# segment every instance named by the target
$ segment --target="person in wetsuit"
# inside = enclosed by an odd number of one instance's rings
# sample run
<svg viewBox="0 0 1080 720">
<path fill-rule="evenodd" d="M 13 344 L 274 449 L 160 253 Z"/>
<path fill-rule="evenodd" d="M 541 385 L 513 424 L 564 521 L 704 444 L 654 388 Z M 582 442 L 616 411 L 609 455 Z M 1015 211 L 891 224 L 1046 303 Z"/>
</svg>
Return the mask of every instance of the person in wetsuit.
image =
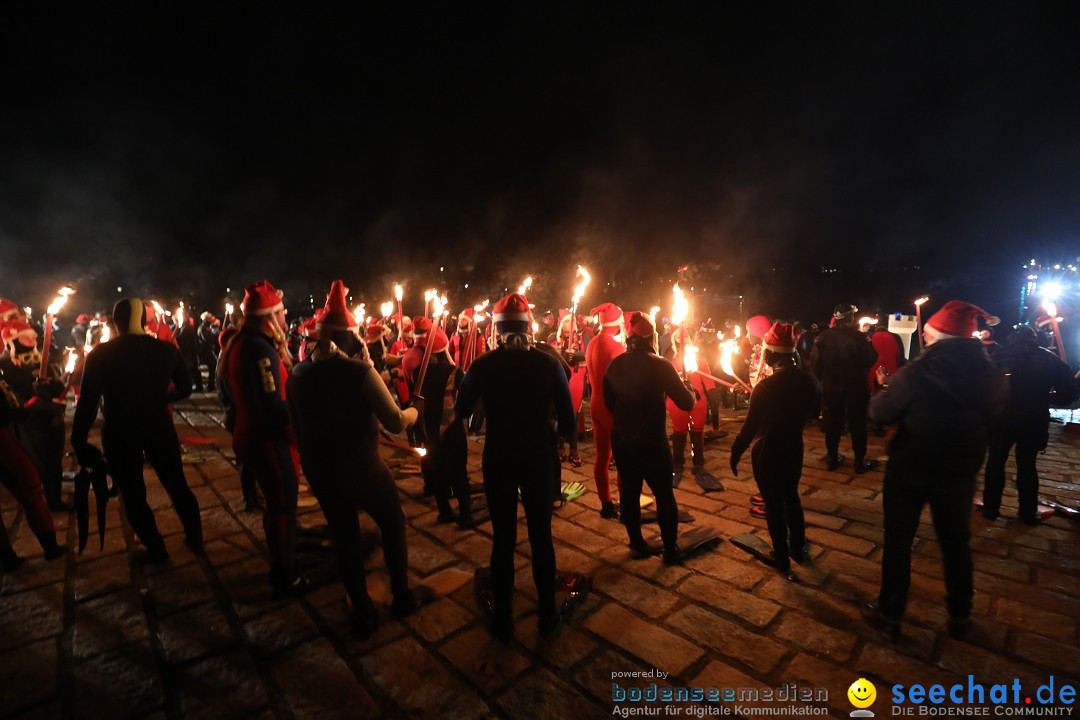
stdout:
<svg viewBox="0 0 1080 720">
<path fill-rule="evenodd" d="M 492 632 L 500 640 L 508 643 L 513 633 L 512 603 L 519 489 L 527 523 L 541 634 L 553 633 L 559 622 L 554 600 L 556 566 L 551 530 L 552 511 L 556 493 L 552 483 L 554 460 L 548 430 L 549 409 L 554 405 L 558 419 L 558 431 L 565 436 L 574 432 L 574 416 L 568 381 L 558 361 L 534 347 L 531 329 L 532 316 L 526 297 L 513 292 L 494 306 L 494 319 L 501 346 L 476 358 L 462 382 L 455 407 L 457 417 L 468 417 L 482 398 L 488 422 L 483 457 L 484 490 L 492 520 L 493 536 L 491 563 L 494 609 Z"/>
<path fill-rule="evenodd" d="M 98 451 L 88 443 L 88 435 L 97 414 L 99 402 L 104 399 L 102 442 L 108 469 L 123 500 L 125 513 L 133 530 L 146 548 L 135 557 L 137 561 L 163 565 L 169 558 L 164 541 L 147 501 L 143 472 L 144 458 L 149 461 L 170 497 L 183 526 L 188 547 L 195 553 L 202 553 L 202 527 L 198 502 L 190 489 L 183 469 L 181 449 L 168 405 L 187 397 L 193 392 L 188 368 L 176 346 L 145 334 L 145 311 L 139 298 L 130 297 L 119 301 L 112 312 L 117 334 L 110 342 L 100 344 L 87 355 L 80 397 L 75 410 L 71 442 L 80 465 L 87 468 L 95 461 Z"/>
<path fill-rule="evenodd" d="M 339 279 L 333 283 L 325 308 L 316 316 L 319 340 L 309 361 L 297 365 L 287 383 L 289 413 L 297 439 L 301 465 L 327 521 L 336 549 L 340 575 L 352 605 L 351 618 L 355 630 L 362 638 L 370 635 L 377 625 L 377 614 L 367 591 L 357 511 L 364 510 L 379 527 L 393 598 L 391 610 L 399 618 L 414 611 L 418 604 L 408 586 L 405 520 L 393 476 L 378 451 L 378 423 L 395 434 L 417 420 L 417 409 L 400 410 L 379 374 L 362 357 L 362 343 L 356 333 L 357 323 L 344 304 L 348 291 Z"/>
<path fill-rule="evenodd" d="M 751 396 L 747 416 L 741 431 L 732 444 L 730 464 L 733 474 L 737 476 L 738 463 L 745 450 L 756 440 L 752 452 L 753 473 L 765 505 L 766 518 L 777 569 L 786 572 L 792 559 L 801 564 L 807 557 L 805 522 L 798 488 L 803 462 L 803 430 L 806 423 L 817 416 L 821 399 L 821 386 L 814 376 L 795 365 L 795 341 L 792 325 L 776 322 L 764 337 L 765 361 L 773 372 L 759 382 Z"/>
<path fill-rule="evenodd" d="M 635 311 L 631 316 L 628 330 L 627 351 L 611 361 L 604 376 L 603 399 L 612 416 L 612 448 L 621 479 L 621 516 L 627 531 L 631 553 L 636 558 L 653 554 L 640 532 L 640 496 L 643 484 L 647 483 L 654 494 L 658 521 L 663 541 L 665 563 L 674 564 L 681 562 L 677 539 L 678 509 L 672 486 L 673 460 L 666 430 L 667 411 L 665 399 L 669 397 L 680 410 L 689 411 L 694 407 L 696 396 L 683 382 L 673 365 L 655 354 L 653 325 L 649 315 Z"/>
</svg>

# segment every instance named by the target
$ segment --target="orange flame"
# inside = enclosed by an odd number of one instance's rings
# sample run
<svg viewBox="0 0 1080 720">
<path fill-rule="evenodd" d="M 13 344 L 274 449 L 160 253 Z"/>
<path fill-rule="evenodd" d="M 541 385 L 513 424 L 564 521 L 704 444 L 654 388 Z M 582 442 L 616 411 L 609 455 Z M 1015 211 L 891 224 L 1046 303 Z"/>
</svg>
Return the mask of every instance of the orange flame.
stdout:
<svg viewBox="0 0 1080 720">
<path fill-rule="evenodd" d="M 48 315 L 55 315 L 63 307 L 67 300 L 68 296 L 75 292 L 71 287 L 63 287 L 58 291 L 58 295 L 48 307 L 46 311 Z"/>
<path fill-rule="evenodd" d="M 698 366 L 697 357 L 698 347 L 691 345 L 686 345 L 684 352 L 683 366 L 686 373 L 689 374 L 698 371 Z"/>
<path fill-rule="evenodd" d="M 395 298 L 398 302 L 402 301 L 403 297 L 403 286 L 397 283 L 394 283 L 394 292 Z"/>
<path fill-rule="evenodd" d="M 673 286 L 673 298 L 671 320 L 672 324 L 676 326 L 681 326 L 685 320 L 688 313 L 688 303 L 683 292 L 678 283 Z"/>
</svg>

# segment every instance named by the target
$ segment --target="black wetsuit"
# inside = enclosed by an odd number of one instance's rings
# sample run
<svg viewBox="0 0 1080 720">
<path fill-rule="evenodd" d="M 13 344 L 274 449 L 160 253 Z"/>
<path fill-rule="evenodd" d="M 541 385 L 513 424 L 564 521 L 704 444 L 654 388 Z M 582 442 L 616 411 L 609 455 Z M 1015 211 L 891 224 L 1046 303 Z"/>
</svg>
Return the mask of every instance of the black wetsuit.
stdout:
<svg viewBox="0 0 1080 720">
<path fill-rule="evenodd" d="M 823 389 L 824 418 L 827 454 L 834 460 L 839 457 L 839 444 L 846 420 L 850 430 L 852 449 L 856 466 L 865 459 L 867 447 L 867 406 L 870 397 L 868 373 L 877 360 L 877 354 L 867 336 L 851 325 L 838 325 L 819 334 L 814 343 L 809 362 L 811 370 L 820 381 Z"/>
<path fill-rule="evenodd" d="M 29 368 L 17 366 L 6 357 L 0 361 L 0 372 L 25 409 L 13 426 L 14 434 L 33 462 L 50 508 L 62 510 L 61 489 L 66 428 L 65 423 L 65 404 L 53 402 L 52 398 L 60 395 L 63 391 L 63 385 L 54 379 L 46 383 L 36 384 L 37 374 Z"/>
<path fill-rule="evenodd" d="M 654 493 L 658 521 L 665 548 L 670 553 L 677 553 L 678 509 L 672 486 L 673 461 L 666 428 L 667 418 L 666 398 L 670 397 L 679 409 L 690 411 L 695 403 L 695 396 L 686 388 L 672 364 L 651 352 L 636 347 L 611 360 L 604 378 L 604 402 L 613 415 L 612 448 L 621 479 L 621 519 L 626 526 L 631 546 L 644 546 L 640 525 L 640 495 L 643 483 L 647 483 Z"/>
<path fill-rule="evenodd" d="M 471 501 L 467 468 L 468 449 L 464 420 L 455 416 L 451 419 L 446 415 L 453 412 L 453 403 L 465 374 L 459 367 L 450 363 L 443 353 L 432 354 L 420 394 L 425 398 L 423 424 L 428 452 L 421 462 L 426 481 L 434 491 L 441 518 L 448 521 L 453 515 L 450 500 L 451 492 L 456 496 L 462 520 L 467 520 L 471 512 Z M 415 388 L 417 369 L 409 384 Z"/>
<path fill-rule="evenodd" d="M 818 416 L 822 388 L 812 374 L 792 366 L 781 369 L 759 382 L 751 396 L 749 408 L 742 430 L 732 443 L 732 465 L 736 464 L 750 443 L 757 439 L 752 451 L 753 472 L 765 505 L 767 523 L 778 567 L 783 569 L 789 566 L 789 546 L 799 561 L 805 541 L 805 523 L 798 488 L 803 462 L 803 430 L 806 422 Z"/>
<path fill-rule="evenodd" d="M 382 381 L 368 363 L 340 356 L 297 364 L 286 384 L 289 412 L 305 476 L 318 500 L 335 541 L 342 580 L 358 614 L 370 613 L 373 609 L 366 587 L 357 508 L 371 516 L 381 532 L 384 556 L 394 596 L 404 598 L 408 593 L 405 519 L 392 474 L 378 452 L 378 420 L 396 433 L 401 430 L 398 410 Z"/>
<path fill-rule="evenodd" d="M 482 399 L 486 409 L 487 433 L 483 456 L 484 487 L 493 525 L 491 568 L 496 628 L 510 629 L 514 575 L 514 549 L 516 543 L 518 488 L 525 513 L 531 550 L 533 575 L 538 595 L 538 612 L 542 623 L 553 622 L 555 615 L 554 593 L 555 559 L 551 530 L 552 507 L 555 496 L 551 482 L 554 460 L 548 426 L 550 409 L 554 404 L 559 432 L 565 435 L 574 432 L 574 415 L 569 388 L 562 366 L 546 353 L 538 349 L 514 350 L 500 347 L 475 359 L 463 381 L 455 408 L 458 417 L 469 417 L 478 399 Z"/>
<path fill-rule="evenodd" d="M 197 363 L 207 365 L 208 371 L 207 391 L 214 392 L 217 379 L 217 373 L 218 355 L 220 347 L 218 341 L 219 331 L 212 323 L 200 322 L 197 333 L 198 342 L 197 349 Z M 197 384 L 201 385 L 201 372 L 196 367 Z"/>
<path fill-rule="evenodd" d="M 188 485 L 183 469 L 180 446 L 168 404 L 190 396 L 192 384 L 185 362 L 174 345 L 143 334 L 125 334 L 96 347 L 87 357 L 81 393 L 75 412 L 71 443 L 79 456 L 97 413 L 99 400 L 104 399 L 103 449 L 109 470 L 122 496 L 126 515 L 135 533 L 151 553 L 165 553 L 164 542 L 147 501 L 143 474 L 144 456 L 151 464 L 170 497 L 183 525 L 189 544 L 201 548 L 202 534 L 198 502 Z"/>
</svg>

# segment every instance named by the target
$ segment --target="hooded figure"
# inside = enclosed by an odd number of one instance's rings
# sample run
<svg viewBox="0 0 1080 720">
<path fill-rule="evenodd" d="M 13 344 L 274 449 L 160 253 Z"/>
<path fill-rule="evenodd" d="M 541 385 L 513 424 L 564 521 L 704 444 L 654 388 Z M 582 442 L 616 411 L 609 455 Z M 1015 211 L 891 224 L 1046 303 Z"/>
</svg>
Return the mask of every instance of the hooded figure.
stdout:
<svg viewBox="0 0 1080 720">
<path fill-rule="evenodd" d="M 168 405 L 188 397 L 193 388 L 186 364 L 176 346 L 146 335 L 142 302 L 137 298 L 125 298 L 116 303 L 113 313 L 117 334 L 110 342 L 99 345 L 87 356 L 82 387 L 74 418 L 71 442 L 81 467 L 93 467 L 98 457 L 98 450 L 88 444 L 88 435 L 98 411 L 99 402 L 104 401 L 103 449 L 108 468 L 123 499 L 125 511 L 133 530 L 146 547 L 136 560 L 157 564 L 169 562 L 165 544 L 147 500 L 143 472 L 144 462 L 149 461 L 170 497 L 183 525 L 188 547 L 195 553 L 202 553 L 202 529 L 198 502 L 188 485 L 183 469 L 180 445 Z"/>
<path fill-rule="evenodd" d="M 500 342 L 499 347 L 476 358 L 463 379 L 455 407 L 457 418 L 470 417 L 478 400 L 483 401 L 488 421 L 483 456 L 483 483 L 493 528 L 491 571 L 494 608 L 492 632 L 507 643 L 513 634 L 512 600 L 519 489 L 527 523 L 541 632 L 548 636 L 559 623 L 554 600 L 556 566 L 551 531 L 552 506 L 556 495 L 551 481 L 554 471 L 548 427 L 549 408 L 554 406 L 558 420 L 558 432 L 564 435 L 574 432 L 574 417 L 566 375 L 557 360 L 534 347 L 531 327 L 532 317 L 526 297 L 514 292 L 495 304 L 493 315 Z"/>
</svg>

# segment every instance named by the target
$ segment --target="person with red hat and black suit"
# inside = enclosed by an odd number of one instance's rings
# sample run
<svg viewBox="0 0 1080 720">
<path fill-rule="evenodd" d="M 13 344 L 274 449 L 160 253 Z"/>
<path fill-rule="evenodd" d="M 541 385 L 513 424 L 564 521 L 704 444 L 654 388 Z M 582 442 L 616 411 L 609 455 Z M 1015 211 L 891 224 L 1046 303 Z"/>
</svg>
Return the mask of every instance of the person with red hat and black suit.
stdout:
<svg viewBox="0 0 1080 720">
<path fill-rule="evenodd" d="M 348 290 L 339 279 L 332 286 L 325 306 L 317 315 L 318 344 L 312 349 L 310 360 L 296 366 L 287 383 L 288 409 L 297 438 L 302 466 L 325 516 L 336 547 L 339 571 L 352 607 L 351 619 L 358 636 L 368 637 L 377 627 L 377 615 L 366 586 L 357 510 L 364 510 L 379 527 L 393 598 L 391 609 L 395 617 L 405 617 L 420 605 L 408 585 L 405 519 L 392 474 L 378 452 L 378 423 L 395 434 L 416 421 L 416 409 L 400 410 L 379 374 L 362 358 L 363 346 L 357 334 L 357 322 L 345 305 Z"/>
<path fill-rule="evenodd" d="M 66 430 L 64 413 L 66 404 L 60 399 L 65 393 L 65 384 L 52 375 L 41 381 L 38 374 L 43 358 L 37 346 L 37 334 L 31 326 L 21 319 L 0 325 L 0 337 L 3 341 L 5 352 L 0 358 L 0 369 L 9 387 L 20 400 L 25 410 L 12 426 L 14 434 L 34 463 L 50 510 L 62 512 L 70 509 L 61 497 L 61 489 Z M 50 366 L 46 369 L 51 375 L 56 367 Z"/>
<path fill-rule="evenodd" d="M 428 451 L 421 463 L 426 482 L 433 490 L 439 510 L 437 521 L 442 524 L 456 520 L 461 528 L 473 528 L 467 466 L 468 452 L 464 419 L 456 416 L 454 406 L 465 373 L 450 357 L 447 337 L 440 327 L 434 334 L 428 332 L 416 342 L 423 348 L 432 341 L 432 349 L 422 387 L 418 388 L 416 394 L 424 398 L 422 405 L 425 445 Z M 450 503 L 451 491 L 457 499 L 459 514 L 455 516 Z M 419 367 L 410 377 L 410 384 L 415 387 L 418 380 Z"/>
<path fill-rule="evenodd" d="M 378 318 L 372 317 L 368 319 L 365 341 L 368 359 L 376 370 L 381 375 L 386 369 L 385 357 L 387 353 L 386 338 L 388 332 L 382 323 Z"/>
<path fill-rule="evenodd" d="M 970 625 L 973 590 L 973 567 L 970 546 L 970 522 L 977 474 L 986 456 L 988 441 L 1006 406 L 1009 385 L 1004 372 L 989 360 L 979 340 L 972 337 L 978 317 L 990 317 L 984 310 L 965 302 L 949 301 L 924 324 L 925 350 L 891 379 L 879 376 L 884 388 L 872 400 L 868 410 L 873 421 L 898 426 L 890 444 L 883 489 L 884 537 L 881 590 L 876 604 L 864 607 L 864 618 L 891 639 L 898 638 L 910 586 L 911 551 L 923 507 L 929 504 L 943 562 L 950 635 L 962 636 Z"/>
<path fill-rule="evenodd" d="M 867 428 L 866 415 L 870 394 L 866 375 L 877 360 L 877 354 L 868 337 L 855 326 L 855 314 L 859 309 L 852 305 L 840 304 L 834 310 L 835 326 L 819 334 L 814 343 L 808 366 L 822 384 L 823 390 L 824 417 L 828 470 L 835 471 L 840 465 L 839 443 L 846 422 L 850 430 L 855 472 L 861 474 L 876 467 L 876 462 L 868 462 L 865 458 L 867 447 Z"/>
<path fill-rule="evenodd" d="M 615 338 L 623 332 L 623 312 L 616 304 L 606 302 L 590 311 L 590 317 L 598 317 L 600 330 L 586 348 L 585 358 L 588 380 L 592 388 L 590 403 L 590 413 L 592 420 L 596 454 L 594 466 L 594 478 L 598 494 L 602 504 L 600 516 L 611 519 L 619 517 L 613 501 L 610 486 L 609 465 L 611 458 L 611 437 L 613 418 L 603 399 L 603 385 L 605 373 L 612 360 L 625 352 L 625 346 Z"/>
<path fill-rule="evenodd" d="M 532 317 L 526 296 L 513 292 L 495 304 L 493 315 L 500 342 L 499 347 L 477 358 L 462 382 L 455 408 L 457 417 L 469 417 L 480 398 L 484 404 L 488 421 L 483 456 L 484 487 L 493 527 L 491 570 L 494 610 L 492 631 L 502 642 L 509 642 L 513 633 L 512 602 L 519 488 L 528 528 L 541 634 L 550 635 L 559 623 L 554 599 L 556 566 L 551 529 L 551 521 L 556 492 L 551 483 L 554 472 L 548 421 L 550 408 L 554 405 L 558 419 L 558 432 L 564 435 L 574 432 L 573 408 L 566 376 L 558 361 L 534 347 L 531 327 Z"/>
<path fill-rule="evenodd" d="M 238 461 L 251 472 L 264 497 L 263 526 L 271 558 L 270 582 L 276 594 L 297 596 L 304 593 L 308 586 L 306 579 L 297 573 L 295 552 L 298 481 L 300 473 L 296 441 L 290 425 L 285 395 L 285 383 L 290 369 L 284 349 L 285 334 L 285 311 L 281 292 L 265 280 L 246 287 L 242 306 L 244 317 L 237 332 L 228 342 L 221 354 L 222 379 L 228 382 L 228 397 L 235 409 L 235 425 L 233 431 L 233 448 Z"/>
<path fill-rule="evenodd" d="M 686 411 L 693 409 L 696 399 L 693 390 L 685 385 L 673 365 L 655 354 L 654 327 L 648 313 L 633 312 L 628 330 L 627 351 L 612 360 L 604 376 L 603 400 L 613 417 L 612 447 L 621 480 L 621 518 L 627 530 L 632 557 L 646 557 L 655 553 L 642 537 L 640 518 L 640 496 L 643 484 L 647 483 L 654 494 L 666 563 L 677 564 L 682 561 L 678 545 L 678 508 L 672 488 L 673 462 L 666 428 L 667 412 L 665 400 L 670 397 L 679 409 Z"/>
<path fill-rule="evenodd" d="M 764 337 L 764 361 L 772 371 L 759 382 L 752 393 L 746 418 L 741 431 L 732 443 L 730 465 L 735 477 L 740 458 L 753 441 L 752 460 L 754 476 L 763 499 L 775 565 L 781 572 L 788 572 L 792 558 L 801 565 L 808 557 L 804 516 L 798 489 L 803 463 L 803 432 L 806 422 L 816 417 L 820 409 L 821 386 L 814 376 L 795 365 L 796 342 L 791 324 L 776 322 Z"/>
<path fill-rule="evenodd" d="M 1015 444 L 1016 482 L 1019 502 L 1018 515 L 1021 521 L 1032 526 L 1041 521 L 1038 512 L 1039 479 L 1036 462 L 1038 453 L 1047 447 L 1049 435 L 1049 406 L 1067 407 L 1077 399 L 1078 389 L 1069 366 L 1050 350 L 1039 347 L 1035 331 L 1030 326 L 1020 326 L 1009 340 L 1007 346 L 993 354 L 992 360 L 1009 374 L 1009 397 L 1007 409 L 993 433 L 985 473 L 983 515 L 987 520 L 995 520 L 998 516 L 1005 483 L 1005 466 L 1010 452 Z"/>
<path fill-rule="evenodd" d="M 149 336 L 145 331 L 145 316 L 141 300 L 133 297 L 120 300 L 114 308 L 113 319 L 118 333 L 110 342 L 100 344 L 87 356 L 81 394 L 75 411 L 71 443 L 81 467 L 91 467 L 101 459 L 100 451 L 87 443 L 88 435 L 97 415 L 99 402 L 104 401 L 103 449 L 108 469 L 123 499 L 125 512 L 133 530 L 145 546 L 145 551 L 137 555 L 136 561 L 154 564 L 166 564 L 169 558 L 164 541 L 145 496 L 144 462 L 148 460 L 171 499 L 184 528 L 187 546 L 195 553 L 202 553 L 202 527 L 198 502 L 188 485 L 183 469 L 181 449 L 168 405 L 190 396 L 192 389 L 190 374 L 176 346 Z"/>
<path fill-rule="evenodd" d="M 43 548 L 46 560 L 53 560 L 65 554 L 68 548 L 57 544 L 55 528 L 37 471 L 30 457 L 16 439 L 12 431 L 13 423 L 27 412 L 19 398 L 6 382 L 4 372 L 0 369 L 0 481 L 12 494 L 23 508 L 27 523 Z M 25 561 L 16 554 L 0 517 L 0 567 L 5 572 L 12 572 Z"/>
</svg>

